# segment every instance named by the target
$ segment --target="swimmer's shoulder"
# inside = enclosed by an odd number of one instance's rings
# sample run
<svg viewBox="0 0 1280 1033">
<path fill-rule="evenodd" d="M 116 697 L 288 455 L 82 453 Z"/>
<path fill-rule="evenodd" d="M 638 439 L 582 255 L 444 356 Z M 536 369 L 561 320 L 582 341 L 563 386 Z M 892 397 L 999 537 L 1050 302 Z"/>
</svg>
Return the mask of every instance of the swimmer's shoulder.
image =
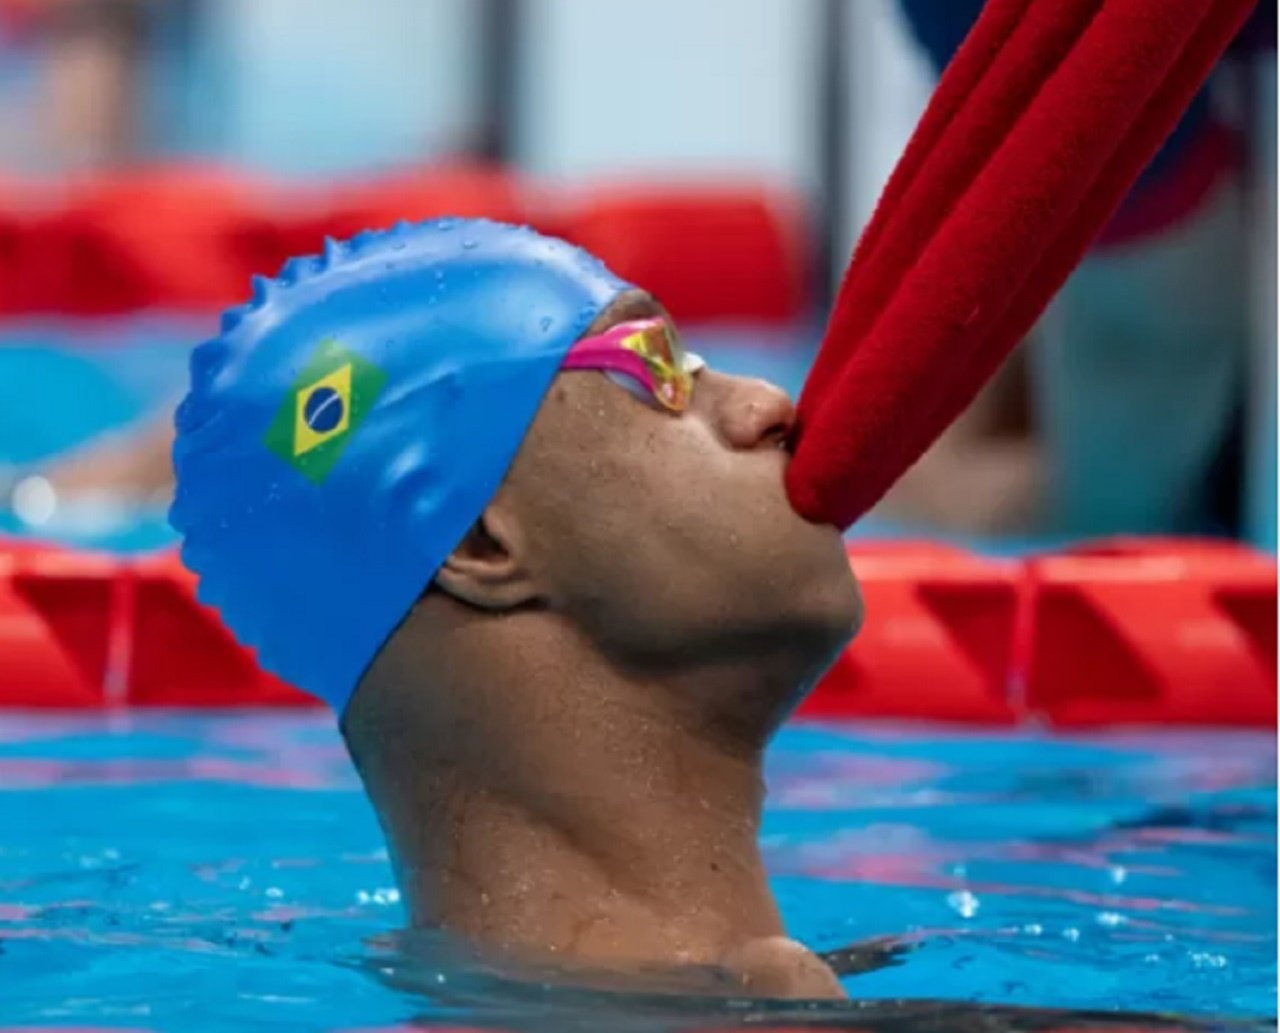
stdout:
<svg viewBox="0 0 1280 1033">
<path fill-rule="evenodd" d="M 831 967 L 799 942 L 780 936 L 755 939 L 734 950 L 723 959 L 722 965 L 735 979 L 740 981 L 744 991 L 752 996 L 801 999 L 845 999 L 846 995 Z"/>
</svg>

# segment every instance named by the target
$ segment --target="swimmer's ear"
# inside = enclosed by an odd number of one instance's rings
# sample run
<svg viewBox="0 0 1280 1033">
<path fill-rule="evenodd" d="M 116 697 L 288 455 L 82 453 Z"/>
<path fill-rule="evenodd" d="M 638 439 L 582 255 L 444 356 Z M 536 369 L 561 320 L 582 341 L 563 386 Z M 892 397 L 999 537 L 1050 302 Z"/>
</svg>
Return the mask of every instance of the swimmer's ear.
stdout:
<svg viewBox="0 0 1280 1033">
<path fill-rule="evenodd" d="M 500 507 L 490 506 L 436 572 L 435 585 L 455 599 L 480 609 L 497 611 L 516 608 L 533 600 L 537 594 L 534 584 L 516 555 L 517 530 Z"/>
</svg>

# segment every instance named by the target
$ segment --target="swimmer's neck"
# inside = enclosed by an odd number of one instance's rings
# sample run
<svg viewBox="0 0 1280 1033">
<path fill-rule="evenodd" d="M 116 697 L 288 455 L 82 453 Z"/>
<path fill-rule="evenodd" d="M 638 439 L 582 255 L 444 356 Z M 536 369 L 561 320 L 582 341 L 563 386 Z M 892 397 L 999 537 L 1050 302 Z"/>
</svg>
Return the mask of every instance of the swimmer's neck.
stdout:
<svg viewBox="0 0 1280 1033">
<path fill-rule="evenodd" d="M 562 957 L 586 964 L 714 963 L 742 940 L 782 934 L 758 849 L 760 798 L 758 770 L 725 770 L 732 762 L 694 755 L 650 726 L 622 740 L 599 739 L 587 750 L 567 744 L 541 763 L 546 777 L 515 792 L 495 782 L 457 778 L 453 772 L 436 768 L 427 783 L 437 806 L 425 810 L 418 841 L 406 853 L 420 860 L 402 879 L 413 923 L 457 931 L 476 943 L 532 960 Z M 610 753 L 618 768 L 593 764 L 590 752 Z"/>
<path fill-rule="evenodd" d="M 376 695 L 360 710 L 366 739 L 381 744 L 376 757 L 365 757 L 360 766 L 390 842 L 412 923 L 457 932 L 481 947 L 542 961 L 555 956 L 595 965 L 694 963 L 714 965 L 747 942 L 784 933 L 757 844 L 764 793 L 761 757 L 770 730 L 763 715 L 740 723 L 715 721 L 680 701 L 741 695 L 745 704 L 771 694 L 794 694 L 794 686 L 766 684 L 768 664 L 736 663 L 639 686 L 547 626 L 534 622 L 520 629 L 519 648 L 501 640 L 513 629 L 483 625 L 453 629 L 446 662 L 425 662 L 434 645 L 401 646 L 377 671 Z"/>
</svg>

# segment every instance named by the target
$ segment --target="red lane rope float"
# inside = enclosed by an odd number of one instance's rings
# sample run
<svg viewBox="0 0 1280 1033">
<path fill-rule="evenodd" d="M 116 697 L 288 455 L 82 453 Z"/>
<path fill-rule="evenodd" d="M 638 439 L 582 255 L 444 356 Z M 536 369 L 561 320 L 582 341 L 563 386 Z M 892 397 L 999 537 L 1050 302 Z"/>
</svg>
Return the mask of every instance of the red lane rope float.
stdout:
<svg viewBox="0 0 1280 1033">
<path fill-rule="evenodd" d="M 1271 558 L 1234 544 L 1170 540 L 1117 539 L 1068 552 L 1015 562 L 986 559 L 959 551 L 909 545 L 850 547 L 851 562 L 862 583 L 868 611 L 866 627 L 799 712 L 803 715 L 842 718 L 885 717 L 945 720 L 992 726 L 1032 719 L 1074 729 L 1129 724 L 1273 727 L 1276 722 L 1277 567 Z"/>
<path fill-rule="evenodd" d="M 1190 541 L 1119 539 L 1074 551 L 1022 560 L 999 560 L 928 543 L 855 544 L 848 551 L 868 605 L 864 630 L 800 708 L 799 716 L 833 719 L 918 719 L 997 727 L 1038 720 L 1068 729 L 1124 724 L 1271 727 L 1276 723 L 1276 566 L 1273 559 L 1240 546 Z M 262 672 L 212 611 L 195 601 L 194 580 L 172 552 L 131 559 L 10 540 L 0 543 L 0 707 L 99 708 L 117 706 L 232 707 L 317 705 L 311 698 Z"/>
<path fill-rule="evenodd" d="M 1276 721 L 1277 585 L 1275 565 L 1246 550 L 1207 545 L 1193 547 L 1170 541 L 1123 541 L 1066 555 L 1039 558 L 1027 564 L 1028 590 L 1035 610 L 1025 663 L 1026 706 L 1060 726 L 1083 727 L 1128 723 L 1273 725 Z"/>
<path fill-rule="evenodd" d="M 919 718 L 983 725 L 1013 725 L 1022 715 L 1007 695 L 1019 601 L 1020 573 L 1019 564 L 985 559 L 955 548 L 917 543 L 856 545 L 848 553 L 860 583 L 868 617 L 861 632 L 799 709 L 801 716 L 832 718 Z"/>
<path fill-rule="evenodd" d="M 969 402 L 1037 318 L 1163 141 L 1255 4 L 1253 0 L 991 0 L 941 82 L 855 254 L 841 288 L 823 345 L 799 403 L 796 454 L 786 476 L 794 508 L 812 519 L 845 527 L 871 508 Z"/>
<path fill-rule="evenodd" d="M 4 705 L 16 706 L 84 708 L 104 705 L 112 666 L 109 657 L 113 617 L 113 583 L 120 565 L 110 557 L 74 553 L 64 565 L 62 551 L 21 544 L 7 545 L 0 559 L 0 667 Z"/>
<path fill-rule="evenodd" d="M 87 708 L 127 705 L 190 707 L 297 706 L 319 705 L 315 700 L 260 670 L 250 652 L 239 646 L 214 611 L 196 602 L 194 577 L 182 567 L 175 552 L 135 560 L 8 540 L 0 545 L 0 707 Z"/>
</svg>

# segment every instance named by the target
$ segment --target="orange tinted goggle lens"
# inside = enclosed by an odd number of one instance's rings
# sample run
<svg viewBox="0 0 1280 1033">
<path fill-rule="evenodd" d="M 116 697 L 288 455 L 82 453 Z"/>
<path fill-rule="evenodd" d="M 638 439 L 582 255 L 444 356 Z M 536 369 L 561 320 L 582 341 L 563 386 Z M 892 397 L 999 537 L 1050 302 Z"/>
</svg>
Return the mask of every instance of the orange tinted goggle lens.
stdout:
<svg viewBox="0 0 1280 1033">
<path fill-rule="evenodd" d="M 666 407 L 679 411 L 688 406 L 692 391 L 692 377 L 687 356 L 680 341 L 664 321 L 634 331 L 621 340 L 620 345 L 641 358 L 653 379 L 652 389 L 657 400 Z"/>
</svg>

